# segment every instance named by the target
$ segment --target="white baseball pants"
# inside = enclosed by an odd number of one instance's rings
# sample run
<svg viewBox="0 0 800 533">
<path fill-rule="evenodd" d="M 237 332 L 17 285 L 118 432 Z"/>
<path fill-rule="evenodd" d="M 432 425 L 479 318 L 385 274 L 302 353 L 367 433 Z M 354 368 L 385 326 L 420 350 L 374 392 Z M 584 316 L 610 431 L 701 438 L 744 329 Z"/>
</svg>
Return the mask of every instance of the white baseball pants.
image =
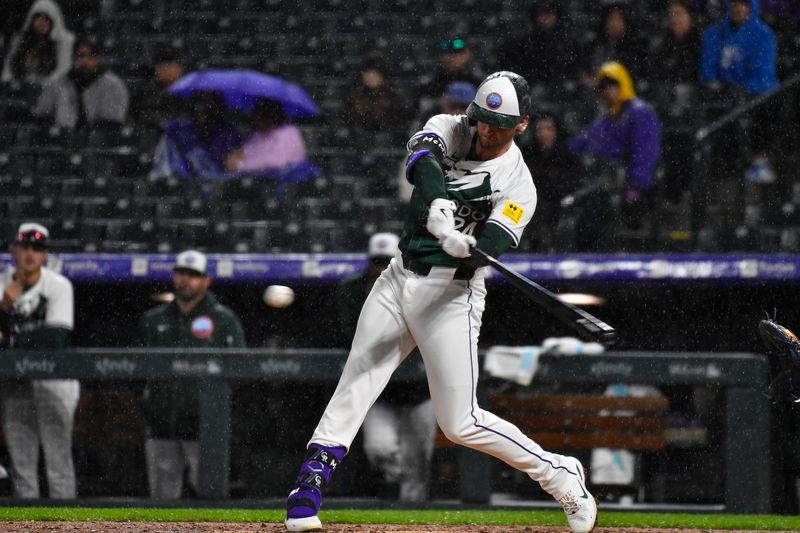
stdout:
<svg viewBox="0 0 800 533">
<path fill-rule="evenodd" d="M 427 276 L 421 276 L 402 268 L 402 259 L 398 253 L 376 282 L 362 309 L 349 356 L 335 391 L 310 441 L 321 445 L 350 447 L 369 409 L 385 387 L 391 375 L 415 346 L 419 347 L 425 366 L 436 419 L 443 432 L 452 442 L 487 453 L 526 473 L 548 492 L 557 491 L 553 479 L 560 471 L 569 469 L 561 464 L 567 457 L 547 452 L 512 424 L 479 407 L 476 398 L 478 371 L 477 347 L 485 296 L 484 269 L 479 269 L 470 281 L 453 280 L 454 268 L 434 267 Z"/>
<path fill-rule="evenodd" d="M 4 397 L 4 432 L 14 472 L 12 477 L 15 496 L 21 498 L 39 498 L 38 468 L 40 444 L 44 453 L 49 493 L 50 498 L 72 499 L 76 497 L 76 483 L 72 452 L 72 437 L 75 411 L 79 400 L 80 388 L 78 380 L 35 380 L 27 384 L 13 385 L 10 394 Z"/>
</svg>

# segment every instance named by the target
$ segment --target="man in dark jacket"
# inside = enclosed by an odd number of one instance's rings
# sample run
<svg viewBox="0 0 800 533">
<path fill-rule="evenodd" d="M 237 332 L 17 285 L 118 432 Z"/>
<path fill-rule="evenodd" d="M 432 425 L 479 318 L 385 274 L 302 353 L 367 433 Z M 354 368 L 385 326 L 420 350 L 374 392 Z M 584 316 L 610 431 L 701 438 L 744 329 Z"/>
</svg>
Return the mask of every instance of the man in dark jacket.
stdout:
<svg viewBox="0 0 800 533">
<path fill-rule="evenodd" d="M 173 271 L 175 301 L 157 307 L 144 314 L 140 326 L 143 344 L 149 347 L 190 348 L 237 348 L 245 346 L 243 328 L 237 316 L 228 308 L 218 303 L 213 294 L 208 291 L 211 281 L 207 271 L 207 257 L 200 252 L 189 250 L 178 255 Z M 151 498 L 176 499 L 182 496 L 184 470 L 188 469 L 188 481 L 192 489 L 197 490 L 199 453 L 198 436 L 199 432 L 197 383 L 193 381 L 155 381 L 147 384 L 144 395 L 144 406 L 147 436 L 145 449 Z"/>
</svg>

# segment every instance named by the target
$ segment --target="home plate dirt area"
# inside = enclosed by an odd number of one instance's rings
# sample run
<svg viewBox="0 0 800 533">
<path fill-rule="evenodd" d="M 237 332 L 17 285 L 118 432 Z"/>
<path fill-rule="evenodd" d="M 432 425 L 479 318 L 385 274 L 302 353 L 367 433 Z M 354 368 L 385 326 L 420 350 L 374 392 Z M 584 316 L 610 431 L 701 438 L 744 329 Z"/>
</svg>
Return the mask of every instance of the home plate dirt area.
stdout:
<svg viewBox="0 0 800 533">
<path fill-rule="evenodd" d="M 286 531 L 283 524 L 268 523 L 159 522 L 18 522 L 0 522 L 0 531 L 8 533 L 178 533 L 282 533 Z M 460 526 L 429 526 L 325 524 L 323 533 L 468 533 L 568 533 L 567 527 L 539 526 L 482 526 L 478 525 Z M 615 528 L 597 527 L 595 533 L 758 533 L 752 530 L 722 530 L 642 528 Z M 789 533 L 788 531 L 773 533 Z"/>
</svg>

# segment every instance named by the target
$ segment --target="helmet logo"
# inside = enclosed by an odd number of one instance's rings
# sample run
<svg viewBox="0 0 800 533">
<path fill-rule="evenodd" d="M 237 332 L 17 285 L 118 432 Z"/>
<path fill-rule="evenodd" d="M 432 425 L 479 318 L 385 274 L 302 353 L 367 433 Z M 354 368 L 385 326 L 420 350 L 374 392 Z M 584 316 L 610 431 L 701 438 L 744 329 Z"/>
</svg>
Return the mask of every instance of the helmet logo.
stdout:
<svg viewBox="0 0 800 533">
<path fill-rule="evenodd" d="M 490 109 L 495 110 L 502 106 L 503 101 L 502 97 L 498 92 L 493 92 L 488 94 L 486 98 L 486 104 Z"/>
</svg>

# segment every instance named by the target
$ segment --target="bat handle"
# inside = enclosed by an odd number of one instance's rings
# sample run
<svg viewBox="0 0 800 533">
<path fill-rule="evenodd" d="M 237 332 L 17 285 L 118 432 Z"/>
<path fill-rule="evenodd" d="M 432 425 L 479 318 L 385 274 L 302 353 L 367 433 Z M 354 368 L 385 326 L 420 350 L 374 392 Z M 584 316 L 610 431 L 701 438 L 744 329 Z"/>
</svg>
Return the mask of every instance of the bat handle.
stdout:
<svg viewBox="0 0 800 533">
<path fill-rule="evenodd" d="M 491 256 L 482 250 L 474 246 L 470 246 L 470 255 L 468 261 L 474 265 L 479 266 L 487 266 L 491 264 L 495 259 Z"/>
</svg>

